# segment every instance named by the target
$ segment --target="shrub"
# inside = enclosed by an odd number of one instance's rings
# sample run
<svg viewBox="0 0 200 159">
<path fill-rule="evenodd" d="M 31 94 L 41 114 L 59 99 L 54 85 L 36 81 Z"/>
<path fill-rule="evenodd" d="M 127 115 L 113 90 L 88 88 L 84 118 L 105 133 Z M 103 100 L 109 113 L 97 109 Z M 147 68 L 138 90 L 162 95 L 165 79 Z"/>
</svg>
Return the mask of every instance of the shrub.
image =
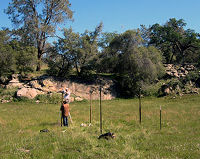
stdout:
<svg viewBox="0 0 200 159">
<path fill-rule="evenodd" d="M 200 87 L 200 74 L 199 70 L 195 70 L 197 71 L 192 71 L 188 73 L 186 77 L 183 81 L 186 85 L 187 82 L 191 82 L 190 81 L 195 83 L 197 87 Z"/>
<path fill-rule="evenodd" d="M 137 81 L 135 77 L 135 79 L 128 75 L 122 75 L 117 77 L 116 76 L 117 84 L 117 90 L 118 90 L 120 95 L 119 96 L 124 98 L 128 98 L 136 96 L 138 93 L 139 88 L 140 86 L 138 82 L 135 81 Z"/>
<path fill-rule="evenodd" d="M 148 96 L 159 96 L 159 91 L 161 87 L 165 81 L 162 80 L 156 83 L 148 84 L 144 84 L 143 83 L 142 88 L 143 92 L 142 90 L 143 95 Z"/>
<path fill-rule="evenodd" d="M 16 97 L 18 98 L 14 98 L 13 101 L 16 102 L 34 102 L 34 100 L 32 99 L 30 99 L 26 97 Z"/>
<path fill-rule="evenodd" d="M 16 94 L 17 88 L 10 88 L 6 89 L 4 88 L 0 88 L 0 99 L 3 100 L 7 100 L 11 102 L 11 101 L 15 101 L 16 99 Z"/>
<path fill-rule="evenodd" d="M 1 98 L 3 96 L 8 96 L 15 97 L 16 92 L 18 88 L 6 88 L 8 89 L 1 88 L 0 90 L 0 94 Z"/>
<path fill-rule="evenodd" d="M 56 93 L 51 93 L 53 94 L 49 94 L 37 95 L 35 98 L 35 100 L 38 100 L 43 103 L 50 103 L 57 104 L 61 102 L 61 95 Z"/>
</svg>

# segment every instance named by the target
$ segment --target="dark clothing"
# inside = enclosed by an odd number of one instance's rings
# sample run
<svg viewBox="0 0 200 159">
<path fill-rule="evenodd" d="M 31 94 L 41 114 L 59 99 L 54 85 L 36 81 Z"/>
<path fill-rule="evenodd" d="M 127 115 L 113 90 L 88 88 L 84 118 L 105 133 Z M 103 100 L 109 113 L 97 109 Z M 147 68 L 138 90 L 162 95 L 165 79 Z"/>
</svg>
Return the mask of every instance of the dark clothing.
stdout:
<svg viewBox="0 0 200 159">
<path fill-rule="evenodd" d="M 68 127 L 68 117 L 67 116 L 63 116 L 63 125 Z"/>
</svg>

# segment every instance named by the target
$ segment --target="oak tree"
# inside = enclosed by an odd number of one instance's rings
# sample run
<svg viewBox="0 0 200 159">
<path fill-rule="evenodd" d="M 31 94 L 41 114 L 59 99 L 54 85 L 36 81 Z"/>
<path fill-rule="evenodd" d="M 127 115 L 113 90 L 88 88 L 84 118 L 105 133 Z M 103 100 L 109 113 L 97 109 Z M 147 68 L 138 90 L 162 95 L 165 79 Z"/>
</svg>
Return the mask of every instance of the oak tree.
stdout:
<svg viewBox="0 0 200 159">
<path fill-rule="evenodd" d="M 63 23 L 67 20 L 72 19 L 73 15 L 73 13 L 70 8 L 71 4 L 70 4 L 69 0 L 12 0 L 8 7 L 5 11 L 6 14 L 8 14 L 11 21 L 16 27 L 21 29 L 22 31 L 22 35 L 21 37 L 28 41 L 30 41 L 37 49 L 37 56 L 38 60 L 37 69 L 36 69 L 38 72 L 41 68 L 41 60 L 42 56 L 45 52 L 45 47 L 47 40 L 50 36 L 53 36 L 56 31 L 56 28 L 58 24 L 62 24 Z"/>
<path fill-rule="evenodd" d="M 65 76 L 73 69 L 75 70 L 78 76 L 80 76 L 87 75 L 93 68 L 95 62 L 94 59 L 96 56 L 98 52 L 98 47 L 97 43 L 99 35 L 102 29 L 102 23 L 100 23 L 95 29 L 94 31 L 87 31 L 87 30 L 82 34 L 73 32 L 72 28 L 67 29 L 63 29 L 63 33 L 64 37 L 59 39 L 58 42 L 55 42 L 54 45 L 50 51 L 51 56 L 50 57 L 48 61 L 49 67 L 53 72 L 49 73 L 52 74 L 59 76 Z"/>
<path fill-rule="evenodd" d="M 180 63 L 191 62 L 195 60 L 191 58 L 196 56 L 196 51 L 199 50 L 199 35 L 192 30 L 188 29 L 186 30 L 183 28 L 187 25 L 186 24 L 183 19 L 176 20 L 175 18 L 172 18 L 163 25 L 155 24 L 153 25 L 149 28 L 150 34 L 149 36 L 150 38 L 149 44 L 152 45 L 156 46 L 158 48 L 162 51 L 167 63 Z"/>
</svg>

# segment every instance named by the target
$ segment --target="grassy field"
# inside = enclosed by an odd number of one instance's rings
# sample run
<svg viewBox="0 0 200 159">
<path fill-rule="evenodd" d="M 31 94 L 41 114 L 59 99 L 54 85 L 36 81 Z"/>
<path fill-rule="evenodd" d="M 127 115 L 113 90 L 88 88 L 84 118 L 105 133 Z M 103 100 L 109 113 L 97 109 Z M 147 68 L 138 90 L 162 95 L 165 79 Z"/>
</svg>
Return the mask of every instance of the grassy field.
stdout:
<svg viewBox="0 0 200 159">
<path fill-rule="evenodd" d="M 142 125 L 139 124 L 138 99 L 118 99 L 102 102 L 103 110 L 103 133 L 110 131 L 115 133 L 116 138 L 111 140 L 101 140 L 97 139 L 100 134 L 99 123 L 99 101 L 92 101 L 93 109 L 92 126 L 88 127 L 80 127 L 81 123 L 89 123 L 89 102 L 86 101 L 82 102 L 71 103 L 71 112 L 73 123 L 68 128 L 60 127 L 59 104 L 39 104 L 23 102 L 0 104 L 0 158 L 4 159 L 31 158 L 40 159 L 63 158 L 98 159 L 96 158 L 105 159 L 139 158 L 166 159 L 196 159 L 200 158 L 200 96 L 185 96 L 174 98 L 142 98 Z M 162 130 L 160 130 L 159 119 L 159 110 L 161 105 L 162 107 Z M 41 133 L 40 129 L 48 129 L 49 133 Z M 65 133 L 61 131 L 66 130 Z"/>
</svg>

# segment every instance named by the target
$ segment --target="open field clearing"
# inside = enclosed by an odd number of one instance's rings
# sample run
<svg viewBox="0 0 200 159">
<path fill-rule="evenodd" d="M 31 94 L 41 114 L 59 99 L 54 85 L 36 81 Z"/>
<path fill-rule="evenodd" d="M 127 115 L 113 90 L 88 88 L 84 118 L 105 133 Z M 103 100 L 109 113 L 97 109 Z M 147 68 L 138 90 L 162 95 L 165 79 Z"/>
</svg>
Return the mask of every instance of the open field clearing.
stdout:
<svg viewBox="0 0 200 159">
<path fill-rule="evenodd" d="M 113 159 L 120 158 L 150 158 L 154 159 L 167 158 L 181 158 L 195 159 L 200 158 L 200 96 L 186 96 L 178 97 L 174 99 L 170 98 L 142 98 L 142 124 L 139 123 L 138 99 L 117 99 L 109 101 L 102 101 L 103 121 L 103 133 L 112 132 L 116 135 L 115 139 L 105 140 L 103 139 L 99 140 L 98 137 L 100 135 L 99 120 L 99 101 L 92 101 L 92 126 L 85 126 L 81 127 L 81 123 L 89 124 L 89 101 L 77 102 L 70 104 L 73 123 L 72 125 L 69 119 L 69 128 L 64 127 L 60 127 L 60 123 L 59 104 L 48 104 L 42 103 L 38 104 L 25 102 L 18 102 L 14 103 L 0 104 L 0 158 L 6 159 L 23 158 L 40 158 L 44 159 L 55 158 L 81 158 L 85 159 L 104 158 Z M 162 106 L 162 128 L 160 131 L 160 106 Z M 47 128 L 50 132 L 42 133 L 39 131 Z"/>
</svg>

